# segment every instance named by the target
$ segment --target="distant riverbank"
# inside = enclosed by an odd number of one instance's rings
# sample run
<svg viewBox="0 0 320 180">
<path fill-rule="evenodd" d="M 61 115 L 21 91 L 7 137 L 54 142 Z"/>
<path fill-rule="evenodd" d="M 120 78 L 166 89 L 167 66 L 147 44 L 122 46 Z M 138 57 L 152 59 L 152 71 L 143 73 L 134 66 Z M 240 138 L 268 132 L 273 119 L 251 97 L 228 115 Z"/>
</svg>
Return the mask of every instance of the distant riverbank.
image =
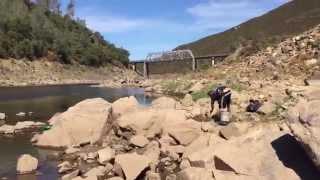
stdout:
<svg viewBox="0 0 320 180">
<path fill-rule="evenodd" d="M 0 87 L 25 86 L 62 85 L 78 85 L 82 84 L 89 85 L 93 84 L 94 85 L 103 84 L 109 87 L 120 87 L 125 84 L 136 81 L 137 75 L 129 70 L 124 68 L 119 67 L 112 65 L 101 67 L 90 67 L 77 64 L 69 65 L 45 60 L 29 61 L 10 59 L 0 59 Z"/>
</svg>

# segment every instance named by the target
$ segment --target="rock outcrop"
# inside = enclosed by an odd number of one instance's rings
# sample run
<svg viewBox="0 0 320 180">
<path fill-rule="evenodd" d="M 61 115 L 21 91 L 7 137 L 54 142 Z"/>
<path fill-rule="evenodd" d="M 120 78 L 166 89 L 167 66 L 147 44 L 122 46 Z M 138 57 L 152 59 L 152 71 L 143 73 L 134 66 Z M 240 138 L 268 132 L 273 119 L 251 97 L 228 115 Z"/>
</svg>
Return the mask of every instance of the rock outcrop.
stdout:
<svg viewBox="0 0 320 180">
<path fill-rule="evenodd" d="M 126 108 L 120 108 L 116 111 L 112 111 L 113 104 L 98 99 L 94 99 L 81 102 L 60 115 L 55 116 L 53 127 L 38 138 L 57 128 L 64 127 L 63 131 L 57 131 L 61 133 L 69 132 L 72 136 L 66 136 L 72 143 L 65 143 L 70 152 L 63 155 L 64 162 L 60 164 L 60 172 L 63 178 L 72 177 L 79 180 L 88 179 L 110 178 L 132 180 L 139 178 L 157 180 L 164 178 L 168 180 L 203 180 L 222 180 L 226 179 L 235 180 L 252 180 L 257 179 L 266 180 L 273 179 L 280 180 L 285 179 L 296 180 L 300 178 L 294 170 L 284 165 L 277 149 L 274 144 L 291 132 L 286 128 L 280 128 L 276 123 L 265 123 L 233 122 L 227 126 L 223 127 L 216 125 L 212 122 L 200 122 L 194 119 L 189 119 L 189 113 L 194 108 L 205 105 L 197 102 L 189 106 L 177 105 L 176 101 L 168 99 L 169 105 L 163 100 L 157 102 L 157 106 L 143 107 L 136 107 L 132 104 Z M 297 111 L 293 113 L 294 122 L 300 122 L 301 117 L 296 119 L 295 115 L 307 117 L 306 123 L 317 125 L 316 110 L 312 110 L 309 106 L 300 106 Z M 101 143 L 93 144 L 87 144 L 92 140 L 76 134 L 80 132 L 85 134 L 90 138 L 100 137 Z M 77 117 L 80 117 L 79 124 L 83 121 L 87 128 L 70 128 L 72 122 L 77 121 Z M 102 130 L 102 126 L 109 126 L 108 116 L 115 118 L 112 122 L 112 130 L 107 132 Z M 86 130 L 91 127 L 98 128 L 99 135 L 90 133 Z M 130 98 L 124 98 L 116 104 L 125 104 L 134 101 Z M 55 147 L 61 147 L 62 143 L 58 141 L 48 141 Z M 204 124 L 209 127 L 210 131 L 204 131 Z M 84 117 L 90 117 L 91 121 L 87 122 Z M 52 138 L 59 138 L 62 136 L 52 136 Z M 81 171 L 73 171 L 77 168 Z M 320 100 L 314 100 L 308 103 Z"/>
</svg>

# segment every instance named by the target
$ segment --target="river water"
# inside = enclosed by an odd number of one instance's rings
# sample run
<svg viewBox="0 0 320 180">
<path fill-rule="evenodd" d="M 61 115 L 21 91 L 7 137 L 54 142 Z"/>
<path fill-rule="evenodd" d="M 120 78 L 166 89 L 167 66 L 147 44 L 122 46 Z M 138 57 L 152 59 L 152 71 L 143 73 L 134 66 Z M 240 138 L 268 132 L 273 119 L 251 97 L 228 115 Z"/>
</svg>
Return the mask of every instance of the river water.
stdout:
<svg viewBox="0 0 320 180">
<path fill-rule="evenodd" d="M 14 124 L 19 121 L 23 121 L 28 120 L 45 122 L 57 112 L 62 112 L 84 99 L 100 97 L 112 102 L 122 97 L 131 96 L 135 96 L 138 101 L 143 105 L 149 105 L 152 99 L 144 95 L 143 89 L 131 88 L 122 88 L 120 89 L 104 88 L 87 85 L 66 85 L 62 86 L 51 86 L 29 87 L 16 87 L 0 88 L 0 112 L 7 114 L 6 124 Z M 47 159 L 48 151 L 43 150 L 33 147 L 30 142 L 31 133 L 25 134 L 13 137 L 6 137 L 0 136 L 0 178 L 5 177 L 9 179 L 26 180 L 54 180 L 58 179 L 58 174 L 56 168 L 56 163 Z M 38 158 L 40 162 L 39 172 L 39 176 L 15 176 L 15 170 L 17 158 L 22 154 L 30 154 Z M 27 115 L 21 118 L 15 114 L 23 111 Z"/>
</svg>

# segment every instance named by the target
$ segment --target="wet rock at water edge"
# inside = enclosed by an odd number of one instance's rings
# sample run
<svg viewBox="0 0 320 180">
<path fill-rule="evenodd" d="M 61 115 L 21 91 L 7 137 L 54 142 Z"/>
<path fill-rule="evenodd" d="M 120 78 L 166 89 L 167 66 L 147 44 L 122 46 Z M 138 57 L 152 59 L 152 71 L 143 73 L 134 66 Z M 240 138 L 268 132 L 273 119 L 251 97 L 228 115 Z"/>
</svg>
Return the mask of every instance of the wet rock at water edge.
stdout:
<svg viewBox="0 0 320 180">
<path fill-rule="evenodd" d="M 24 112 L 20 112 L 15 115 L 21 117 L 27 116 L 26 115 L 26 113 Z"/>
<path fill-rule="evenodd" d="M 112 124 L 107 122 L 111 121 L 111 113 L 112 109 L 110 103 L 101 98 L 96 98 L 94 99 L 88 99 L 81 102 L 70 108 L 65 112 L 61 114 L 54 117 L 55 119 L 51 129 L 42 133 L 37 139 L 36 146 L 44 147 L 59 148 L 64 148 L 76 145 L 77 146 L 88 142 L 91 144 L 97 143 L 105 132 Z"/>
<path fill-rule="evenodd" d="M 0 120 L 5 120 L 6 116 L 6 114 L 4 113 L 0 113 Z M 0 125 L 1 127 L 1 122 Z"/>
<path fill-rule="evenodd" d="M 4 120 L 0 120 L 0 127 L 6 123 Z"/>
<path fill-rule="evenodd" d="M 0 134 L 6 134 L 4 135 L 14 134 L 15 130 L 14 126 L 8 125 L 5 124 L 5 125 L 0 126 Z"/>
<path fill-rule="evenodd" d="M 18 160 L 16 169 L 18 174 L 26 174 L 35 172 L 38 167 L 38 160 L 34 157 L 30 155 L 26 154 L 22 155 L 21 155 Z"/>
</svg>

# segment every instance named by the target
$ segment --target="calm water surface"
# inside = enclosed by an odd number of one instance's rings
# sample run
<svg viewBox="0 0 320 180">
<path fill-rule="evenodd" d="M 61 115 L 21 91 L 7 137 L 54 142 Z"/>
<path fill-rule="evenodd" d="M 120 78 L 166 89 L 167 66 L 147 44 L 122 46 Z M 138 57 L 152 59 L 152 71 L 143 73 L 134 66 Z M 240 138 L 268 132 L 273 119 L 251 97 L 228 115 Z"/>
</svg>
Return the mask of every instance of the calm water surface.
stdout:
<svg viewBox="0 0 320 180">
<path fill-rule="evenodd" d="M 131 96 L 135 96 L 138 101 L 143 105 L 149 105 L 152 99 L 145 96 L 142 89 L 126 88 L 117 89 L 96 87 L 87 85 L 66 85 L 64 86 L 54 86 L 32 87 L 16 87 L 0 88 L 0 112 L 6 113 L 7 117 L 7 124 L 14 124 L 19 121 L 23 121 L 28 120 L 45 122 L 56 113 L 65 111 L 68 108 L 85 99 L 100 97 L 112 102 L 122 97 Z M 30 142 L 31 134 L 26 134 L 14 137 L 0 137 L 0 178 L 5 177 L 9 179 L 26 180 L 54 180 L 58 179 L 58 176 L 56 168 L 56 163 L 46 159 L 49 152 L 33 147 Z M 24 153 L 31 154 L 39 159 L 40 163 L 40 167 L 39 169 L 40 175 L 36 176 L 15 176 L 15 169 L 17 158 Z M 20 112 L 24 112 L 28 115 L 24 117 L 19 117 L 15 115 Z"/>
</svg>

